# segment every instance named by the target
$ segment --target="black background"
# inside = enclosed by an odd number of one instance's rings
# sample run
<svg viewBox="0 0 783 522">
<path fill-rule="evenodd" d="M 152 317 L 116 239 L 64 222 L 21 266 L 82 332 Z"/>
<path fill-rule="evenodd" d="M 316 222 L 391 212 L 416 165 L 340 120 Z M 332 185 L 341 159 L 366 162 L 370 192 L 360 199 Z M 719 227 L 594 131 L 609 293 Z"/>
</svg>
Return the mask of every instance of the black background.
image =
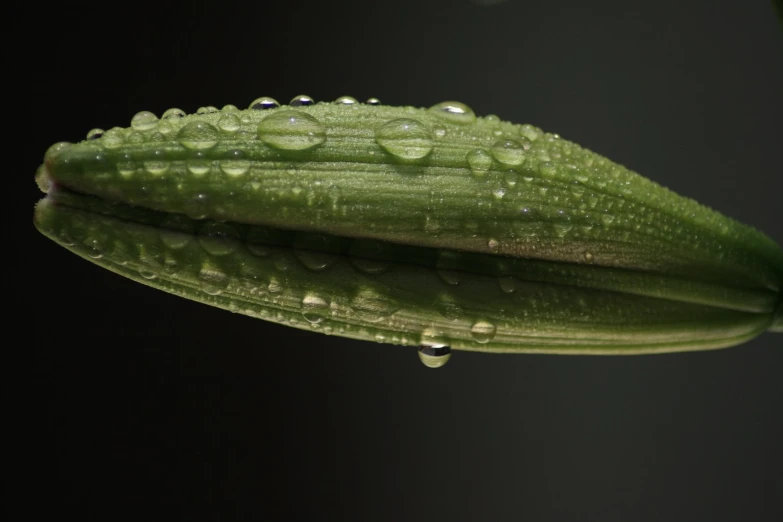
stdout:
<svg viewBox="0 0 783 522">
<path fill-rule="evenodd" d="M 6 238 L 4 279 L 12 310 L 5 313 L 7 431 L 17 437 L 7 450 L 22 466 L 5 467 L 7 506 L 17 521 L 77 517 L 82 520 L 535 521 L 783 520 L 783 378 L 783 335 L 766 334 L 740 347 L 708 352 L 617 358 L 577 356 L 500 356 L 457 352 L 441 371 L 422 367 L 414 349 L 328 337 L 235 315 L 149 289 L 87 263 L 38 234 L 32 224 L 32 207 L 40 197 L 32 177 L 47 147 L 58 140 L 79 141 L 91 127 L 127 126 L 134 113 L 232 103 L 242 107 L 263 94 L 284 102 L 302 92 L 322 101 L 345 95 L 380 98 L 385 104 L 425 106 L 453 98 L 511 121 L 532 123 L 580 144 L 783 241 L 783 166 L 780 94 L 783 90 L 783 35 L 769 1 L 552 2 L 400 1 L 121 3 L 13 7 L 6 23 L 6 100 L 6 128 L 15 134 L 6 143 Z"/>
</svg>

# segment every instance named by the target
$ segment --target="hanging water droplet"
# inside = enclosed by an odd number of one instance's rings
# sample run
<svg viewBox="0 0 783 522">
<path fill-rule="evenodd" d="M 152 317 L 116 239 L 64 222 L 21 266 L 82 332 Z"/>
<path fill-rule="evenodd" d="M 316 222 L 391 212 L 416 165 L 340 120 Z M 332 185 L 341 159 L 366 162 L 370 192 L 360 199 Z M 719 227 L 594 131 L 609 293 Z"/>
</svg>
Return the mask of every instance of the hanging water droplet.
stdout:
<svg viewBox="0 0 783 522">
<path fill-rule="evenodd" d="M 236 149 L 230 152 L 227 158 L 220 161 L 220 165 L 221 171 L 230 176 L 239 176 L 248 172 L 251 162 L 245 158 L 245 153 L 241 150 Z"/>
<path fill-rule="evenodd" d="M 307 106 L 312 105 L 315 103 L 313 99 L 306 95 L 298 95 L 291 100 L 289 104 L 291 106 Z"/>
<path fill-rule="evenodd" d="M 421 346 L 418 350 L 418 354 L 421 362 L 428 368 L 439 368 L 445 365 L 451 357 L 451 347 L 443 345 L 445 346 Z"/>
<path fill-rule="evenodd" d="M 356 99 L 352 97 L 348 96 L 341 96 L 335 100 L 335 103 L 345 105 L 354 105 L 358 103 Z"/>
<path fill-rule="evenodd" d="M 270 97 L 261 97 L 256 99 L 250 103 L 249 108 L 255 110 L 264 110 L 273 109 L 279 107 L 280 103 L 276 100 Z"/>
<path fill-rule="evenodd" d="M 284 150 L 306 150 L 321 144 L 326 140 L 326 131 L 319 121 L 313 116 L 306 113 L 292 110 L 286 110 L 272 113 L 258 124 L 258 138 L 271 147 Z"/>
<path fill-rule="evenodd" d="M 314 294 L 307 294 L 303 299 L 301 304 L 303 317 L 310 323 L 315 324 L 322 322 L 325 319 L 329 312 L 330 307 L 328 302 L 322 298 Z"/>
<path fill-rule="evenodd" d="M 141 111 L 134 115 L 131 121 L 131 126 L 134 130 L 141 131 L 145 131 L 153 129 L 158 123 L 158 119 L 156 115 L 151 112 L 147 111 Z"/>
<path fill-rule="evenodd" d="M 433 149 L 432 137 L 428 128 L 419 121 L 406 118 L 392 120 L 375 129 L 375 140 L 382 148 L 392 155 L 405 159 L 419 159 L 428 155 Z"/>
<path fill-rule="evenodd" d="M 480 177 L 484 176 L 491 167 L 492 163 L 492 157 L 488 152 L 482 149 L 473 149 L 466 154 L 466 159 L 474 176 Z"/>
<path fill-rule="evenodd" d="M 476 120 L 476 116 L 472 109 L 463 103 L 452 101 L 448 101 L 446 102 L 442 102 L 429 108 L 429 111 L 438 117 L 453 123 L 464 124 L 472 123 Z"/>
<path fill-rule="evenodd" d="M 494 338 L 496 334 L 496 327 L 493 323 L 486 321 L 478 321 L 471 326 L 471 335 L 475 341 L 481 344 L 486 344 Z"/>
<path fill-rule="evenodd" d="M 514 140 L 500 140 L 493 145 L 492 149 L 492 155 L 500 162 L 509 165 L 517 166 L 522 164 L 525 159 L 525 152 L 522 144 Z"/>
<path fill-rule="evenodd" d="M 89 131 L 86 136 L 87 141 L 88 140 L 95 140 L 103 136 L 104 132 L 104 130 L 99 128 L 94 128 Z"/>
<path fill-rule="evenodd" d="M 157 176 L 167 173 L 171 163 L 167 161 L 165 151 L 161 150 L 156 150 L 152 152 L 151 158 L 144 160 L 142 164 L 144 168 L 149 174 Z"/>
<path fill-rule="evenodd" d="M 241 126 L 240 118 L 235 114 L 230 112 L 229 113 L 223 114 L 218 122 L 218 128 L 223 131 L 229 133 L 233 133 L 239 130 Z"/>
<path fill-rule="evenodd" d="M 174 119 L 180 119 L 186 116 L 186 112 L 178 108 L 170 108 L 163 113 L 161 119 L 165 120 Z"/>
<path fill-rule="evenodd" d="M 209 222 L 200 229 L 198 239 L 203 249 L 210 254 L 217 256 L 222 256 L 230 254 L 235 251 L 239 235 L 233 227 L 227 224 L 218 222 Z"/>
<path fill-rule="evenodd" d="M 365 103 L 369 105 L 381 105 L 380 99 L 372 97 L 370 98 L 368 98 Z"/>
<path fill-rule="evenodd" d="M 139 275 L 145 279 L 149 280 L 153 280 L 158 276 L 154 273 L 149 271 L 141 270 L 140 272 L 139 270 Z"/>
<path fill-rule="evenodd" d="M 176 250 L 186 247 L 193 240 L 193 229 L 192 222 L 184 216 L 176 214 L 168 214 L 166 218 L 160 223 L 160 233 L 161 241 L 169 248 Z"/>
<path fill-rule="evenodd" d="M 181 128 L 177 135 L 177 141 L 187 148 L 193 150 L 205 150 L 214 147 L 220 141 L 220 134 L 217 128 L 210 124 L 202 121 L 192 121 Z"/>
</svg>

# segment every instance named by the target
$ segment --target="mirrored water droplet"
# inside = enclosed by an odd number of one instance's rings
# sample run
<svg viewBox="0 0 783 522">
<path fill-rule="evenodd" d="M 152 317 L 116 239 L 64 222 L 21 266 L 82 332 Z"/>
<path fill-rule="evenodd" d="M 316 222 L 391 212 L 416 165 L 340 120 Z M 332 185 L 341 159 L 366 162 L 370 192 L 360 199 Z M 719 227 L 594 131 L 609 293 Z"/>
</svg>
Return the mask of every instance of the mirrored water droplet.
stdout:
<svg viewBox="0 0 783 522">
<path fill-rule="evenodd" d="M 170 108 L 163 113 L 161 119 L 166 120 L 176 119 L 180 119 L 186 116 L 186 112 L 178 108 Z"/>
<path fill-rule="evenodd" d="M 104 130 L 99 128 L 94 128 L 89 131 L 86 136 L 87 141 L 88 140 L 94 140 L 99 138 L 103 136 L 104 132 Z"/>
<path fill-rule="evenodd" d="M 472 109 L 466 105 L 462 103 L 454 101 L 445 101 L 437 104 L 429 108 L 429 111 L 436 116 L 453 123 L 464 124 L 472 123 L 476 120 L 476 116 Z"/>
<path fill-rule="evenodd" d="M 218 122 L 218 127 L 221 131 L 229 133 L 233 133 L 239 130 L 241 126 L 241 122 L 239 118 L 236 114 L 229 112 L 230 113 L 223 114 Z"/>
<path fill-rule="evenodd" d="M 152 129 L 158 124 L 158 119 L 156 115 L 151 112 L 147 111 L 141 111 L 134 115 L 131 121 L 131 126 L 134 130 L 141 131 L 147 131 Z"/>
<path fill-rule="evenodd" d="M 197 109 L 197 114 L 200 115 L 210 114 L 217 113 L 218 111 L 217 107 L 211 106 L 204 106 L 206 107 L 201 107 Z"/>
<path fill-rule="evenodd" d="M 432 137 L 428 128 L 419 121 L 406 118 L 398 118 L 390 121 L 375 129 L 375 140 L 382 148 L 392 155 L 405 159 L 419 159 L 428 155 L 433 149 Z"/>
<path fill-rule="evenodd" d="M 309 106 L 315 104 L 314 100 L 310 97 L 306 95 L 298 95 L 292 99 L 289 103 L 290 106 Z"/>
<path fill-rule="evenodd" d="M 525 161 L 525 152 L 522 144 L 515 140 L 498 140 L 492 147 L 492 154 L 498 161 L 507 165 L 519 166 Z"/>
<path fill-rule="evenodd" d="M 216 146 L 220 139 L 220 134 L 217 128 L 210 124 L 202 121 L 192 121 L 183 126 L 177 134 L 177 141 L 185 147 L 192 150 L 206 150 Z"/>
<path fill-rule="evenodd" d="M 229 152 L 226 159 L 220 160 L 220 167 L 222 172 L 230 176 L 240 176 L 245 174 L 249 171 L 251 164 L 249 160 L 245 158 L 245 153 L 241 150 L 236 150 Z"/>
<path fill-rule="evenodd" d="M 356 99 L 352 97 L 348 96 L 341 96 L 335 100 L 335 103 L 339 104 L 348 105 L 354 105 L 358 103 Z"/>
<path fill-rule="evenodd" d="M 496 326 L 490 322 L 481 320 L 473 324 L 471 328 L 471 335 L 475 341 L 481 344 L 486 344 L 494 338 L 496 334 Z"/>
<path fill-rule="evenodd" d="M 273 98 L 269 97 L 261 97 L 254 100 L 250 103 L 249 108 L 255 110 L 267 110 L 276 108 L 281 106 L 279 102 Z"/>
<path fill-rule="evenodd" d="M 482 149 L 473 149 L 467 153 L 466 158 L 471 170 L 472 174 L 477 177 L 483 177 L 492 166 L 492 157 L 488 152 Z"/>
<path fill-rule="evenodd" d="M 306 150 L 321 144 L 326 140 L 326 131 L 319 121 L 313 116 L 303 112 L 291 110 L 273 112 L 258 124 L 258 138 L 271 147 L 284 150 Z"/>
<path fill-rule="evenodd" d="M 198 239 L 203 249 L 210 254 L 217 256 L 222 256 L 230 254 L 235 251 L 239 235 L 233 227 L 225 223 L 215 222 L 209 222 L 200 229 Z"/>
<path fill-rule="evenodd" d="M 372 98 L 368 98 L 365 103 L 369 105 L 381 105 L 380 99 L 371 97 Z"/>
<path fill-rule="evenodd" d="M 312 294 L 307 294 L 303 299 L 301 304 L 303 317 L 309 322 L 316 324 L 321 322 L 328 316 L 330 307 L 328 302 L 319 296 Z"/>
</svg>

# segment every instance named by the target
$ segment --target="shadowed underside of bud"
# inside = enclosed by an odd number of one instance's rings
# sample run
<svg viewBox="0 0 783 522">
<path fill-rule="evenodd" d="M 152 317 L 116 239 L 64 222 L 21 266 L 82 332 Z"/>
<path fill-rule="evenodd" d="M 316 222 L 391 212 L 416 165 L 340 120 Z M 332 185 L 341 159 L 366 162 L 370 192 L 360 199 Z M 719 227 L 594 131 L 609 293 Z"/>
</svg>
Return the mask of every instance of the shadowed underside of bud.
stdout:
<svg viewBox="0 0 783 522">
<path fill-rule="evenodd" d="M 164 291 L 251 316 L 326 333 L 382 342 L 501 352 L 597 353 L 639 353 L 716 348 L 739 344 L 769 329 L 779 329 L 783 252 L 765 235 L 678 195 L 594 153 L 530 125 L 511 124 L 493 116 L 477 117 L 466 105 L 448 101 L 427 109 L 361 104 L 346 96 L 333 103 L 315 103 L 308 97 L 297 97 L 286 107 L 269 98 L 258 98 L 247 110 L 203 108 L 191 116 L 173 108 L 160 119 L 148 112 L 137 113 L 128 129 L 92 130 L 83 143 L 53 145 L 36 179 L 49 196 L 36 207 L 36 224 L 44 234 L 94 263 Z"/>
</svg>

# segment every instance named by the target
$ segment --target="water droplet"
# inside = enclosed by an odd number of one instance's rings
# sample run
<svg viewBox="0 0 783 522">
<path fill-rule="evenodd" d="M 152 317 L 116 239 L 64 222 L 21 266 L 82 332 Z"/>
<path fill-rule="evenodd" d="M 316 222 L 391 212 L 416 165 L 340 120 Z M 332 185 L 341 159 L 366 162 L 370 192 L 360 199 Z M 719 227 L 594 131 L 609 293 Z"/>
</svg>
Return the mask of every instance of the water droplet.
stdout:
<svg viewBox="0 0 783 522">
<path fill-rule="evenodd" d="M 278 101 L 270 97 L 261 97 L 254 100 L 249 106 L 250 109 L 257 110 L 264 110 L 273 109 L 279 107 L 280 105 Z"/>
<path fill-rule="evenodd" d="M 263 142 L 272 147 L 285 150 L 306 150 L 321 144 L 326 140 L 326 131 L 319 121 L 314 117 L 306 113 L 292 110 L 285 110 L 272 113 L 258 124 L 258 136 Z"/>
<path fill-rule="evenodd" d="M 231 104 L 227 104 L 222 107 L 221 111 L 223 112 L 230 113 L 235 113 L 239 111 L 239 110 L 235 105 Z"/>
<path fill-rule="evenodd" d="M 198 240 L 204 250 L 209 253 L 216 256 L 222 256 L 230 254 L 236 249 L 236 242 L 239 237 L 239 235 L 233 227 L 227 224 L 218 222 L 209 222 L 200 229 Z"/>
<path fill-rule="evenodd" d="M 498 188 L 493 191 L 493 195 L 498 199 L 502 199 L 502 198 L 506 193 L 506 189 L 501 187 L 499 188 Z"/>
<path fill-rule="evenodd" d="M 309 322 L 315 324 L 322 322 L 328 314 L 330 306 L 328 302 L 319 296 L 312 294 L 307 294 L 302 301 L 302 313 L 305 319 Z"/>
<path fill-rule="evenodd" d="M 495 337 L 496 333 L 496 327 L 493 323 L 486 321 L 478 321 L 471 326 L 471 335 L 476 342 L 483 344 L 487 343 Z"/>
<path fill-rule="evenodd" d="M 538 129 L 533 126 L 529 124 L 523 124 L 520 128 L 519 132 L 521 136 L 522 136 L 532 141 L 534 141 L 539 137 L 540 133 Z"/>
<path fill-rule="evenodd" d="M 142 270 L 138 272 L 140 276 L 146 279 L 151 280 L 155 279 L 158 276 L 154 273 L 149 271 Z"/>
<path fill-rule="evenodd" d="M 584 258 L 587 263 L 592 263 L 594 259 L 594 255 L 591 252 L 587 251 L 584 254 Z"/>
<path fill-rule="evenodd" d="M 178 108 L 170 108 L 163 113 L 161 119 L 165 120 L 174 119 L 180 119 L 186 116 L 186 112 Z"/>
<path fill-rule="evenodd" d="M 312 105 L 315 103 L 313 99 L 306 95 L 298 95 L 292 99 L 289 103 L 290 106 L 307 106 Z"/>
<path fill-rule="evenodd" d="M 220 135 L 218 129 L 211 124 L 201 121 L 194 121 L 183 126 L 177 134 L 177 141 L 187 148 L 193 150 L 205 150 L 213 147 L 220 141 Z"/>
<path fill-rule="evenodd" d="M 229 152 L 227 158 L 220 161 L 220 169 L 226 174 L 230 176 L 239 176 L 247 173 L 250 167 L 251 163 L 249 160 L 245 159 L 245 153 L 241 150 L 234 150 Z"/>
<path fill-rule="evenodd" d="M 348 105 L 354 105 L 358 103 L 356 99 L 352 97 L 348 96 L 341 96 L 335 100 L 335 103 L 339 104 Z"/>
<path fill-rule="evenodd" d="M 197 109 L 197 114 L 199 115 L 212 114 L 218 112 L 217 108 L 213 106 L 204 106 L 206 107 L 201 107 Z"/>
<path fill-rule="evenodd" d="M 435 127 L 433 130 L 434 135 L 439 138 L 443 138 L 447 135 L 447 131 L 445 128 L 441 127 Z"/>
<path fill-rule="evenodd" d="M 539 170 L 543 176 L 553 176 L 557 174 L 557 168 L 552 162 L 546 161 L 539 164 Z"/>
<path fill-rule="evenodd" d="M 500 140 L 493 145 L 492 149 L 492 155 L 500 162 L 509 165 L 517 166 L 522 164 L 525 159 L 525 151 L 523 145 L 517 141 L 513 140 Z"/>
<path fill-rule="evenodd" d="M 391 120 L 375 130 L 375 140 L 386 151 L 395 156 L 405 159 L 419 159 L 425 157 L 432 151 L 433 145 L 431 133 L 425 125 L 416 120 L 405 118 Z"/>
<path fill-rule="evenodd" d="M 512 277 L 509 276 L 499 277 L 498 281 L 500 289 L 505 293 L 512 293 L 517 289 L 517 284 L 516 280 Z"/>
<path fill-rule="evenodd" d="M 134 115 L 131 121 L 131 126 L 134 130 L 141 131 L 145 131 L 153 129 L 158 123 L 158 119 L 156 115 L 151 112 L 147 111 L 141 111 Z"/>
<path fill-rule="evenodd" d="M 59 142 L 54 144 L 48 148 L 44 155 L 44 161 L 48 163 L 64 150 L 72 146 L 71 142 Z"/>
<path fill-rule="evenodd" d="M 210 200 L 206 193 L 198 193 L 185 204 L 185 213 L 191 218 L 197 220 L 205 219 L 209 213 Z"/>
<path fill-rule="evenodd" d="M 565 237 L 568 233 L 573 227 L 573 225 L 566 223 L 557 223 L 553 225 L 555 233 L 558 237 Z"/>
<path fill-rule="evenodd" d="M 226 273 L 217 267 L 206 264 L 204 264 L 199 272 L 199 277 L 202 282 L 201 289 L 206 293 L 213 296 L 221 294 L 228 286 L 230 280 Z"/>
<path fill-rule="evenodd" d="M 453 123 L 464 124 L 472 123 L 476 120 L 476 116 L 472 109 L 463 103 L 452 101 L 448 101 L 446 102 L 442 102 L 429 108 L 429 111 L 438 117 Z"/>
<path fill-rule="evenodd" d="M 367 98 L 367 101 L 363 103 L 365 103 L 368 105 L 380 105 L 382 101 L 377 98 Z"/>
<path fill-rule="evenodd" d="M 439 368 L 445 365 L 448 361 L 451 355 L 451 351 L 450 346 L 421 346 L 418 350 L 419 357 L 422 363 L 429 368 Z"/>
<path fill-rule="evenodd" d="M 223 114 L 218 122 L 218 128 L 223 131 L 229 133 L 233 133 L 239 130 L 241 126 L 241 123 L 239 118 L 236 114 L 232 113 Z"/>
<path fill-rule="evenodd" d="M 124 131 L 117 127 L 115 127 L 105 132 L 101 140 L 101 144 L 106 148 L 111 149 L 119 148 L 125 142 Z"/>
<path fill-rule="evenodd" d="M 602 214 L 601 217 L 602 222 L 606 225 L 610 225 L 615 220 L 615 216 L 611 214 Z"/>
<path fill-rule="evenodd" d="M 474 176 L 481 177 L 485 175 L 492 165 L 492 157 L 488 152 L 482 149 L 473 149 L 466 154 L 466 159 Z"/>
<path fill-rule="evenodd" d="M 388 299 L 370 288 L 362 288 L 359 292 L 351 301 L 350 305 L 352 309 L 358 317 L 367 322 L 376 323 L 384 320 L 391 316 L 396 310 L 392 302 Z"/>
<path fill-rule="evenodd" d="M 193 226 L 191 220 L 182 215 L 174 214 L 169 214 L 161 223 L 160 233 L 161 241 L 169 248 L 176 250 L 186 247 L 192 240 Z"/>
<path fill-rule="evenodd" d="M 104 130 L 99 128 L 94 128 L 89 131 L 86 136 L 87 141 L 88 140 L 94 140 L 99 138 L 103 136 L 104 132 Z"/>
<path fill-rule="evenodd" d="M 499 246 L 500 244 L 498 240 L 494 239 L 490 239 L 487 244 L 488 244 L 488 246 L 491 250 L 495 250 L 500 247 Z"/>
</svg>

